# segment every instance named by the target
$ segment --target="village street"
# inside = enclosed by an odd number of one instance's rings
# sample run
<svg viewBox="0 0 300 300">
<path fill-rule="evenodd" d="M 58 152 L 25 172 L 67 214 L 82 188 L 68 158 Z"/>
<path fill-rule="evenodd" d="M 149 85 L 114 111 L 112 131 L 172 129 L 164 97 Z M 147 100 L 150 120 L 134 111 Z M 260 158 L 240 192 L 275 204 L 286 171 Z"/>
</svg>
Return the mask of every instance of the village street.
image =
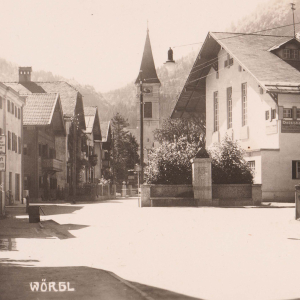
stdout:
<svg viewBox="0 0 300 300">
<path fill-rule="evenodd" d="M 200 299 L 294 299 L 300 297 L 299 277 L 300 263 L 300 222 L 294 221 L 295 209 L 293 204 L 268 204 L 255 208 L 219 208 L 213 207 L 191 208 L 139 208 L 137 198 L 71 205 L 67 203 L 42 205 L 46 216 L 41 216 L 42 227 L 38 224 L 29 224 L 26 216 L 21 214 L 15 219 L 9 218 L 0 220 L 0 274 L 1 280 L 0 299 L 91 299 L 97 295 L 97 299 L 189 299 L 193 297 Z M 36 281 L 42 282 L 43 278 L 47 282 L 59 282 L 69 282 L 70 292 L 49 292 L 49 284 L 46 292 L 31 292 L 29 282 Z M 9 229 L 2 227 L 9 221 Z M 115 274 L 107 275 L 103 270 L 109 271 Z"/>
</svg>

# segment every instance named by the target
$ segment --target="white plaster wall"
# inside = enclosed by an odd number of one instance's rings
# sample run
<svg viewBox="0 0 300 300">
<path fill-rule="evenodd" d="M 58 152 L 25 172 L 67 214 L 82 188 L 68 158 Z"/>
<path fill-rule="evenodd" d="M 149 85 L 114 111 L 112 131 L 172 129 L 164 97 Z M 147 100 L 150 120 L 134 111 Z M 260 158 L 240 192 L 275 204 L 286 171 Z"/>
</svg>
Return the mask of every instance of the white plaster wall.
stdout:
<svg viewBox="0 0 300 300">
<path fill-rule="evenodd" d="M 239 65 L 237 61 L 229 68 L 224 68 L 224 62 L 227 58 L 227 54 L 224 49 L 219 52 L 219 77 L 217 80 L 215 72 L 212 68 L 206 80 L 206 131 L 207 147 L 212 146 L 212 138 L 214 123 L 214 112 L 213 108 L 214 96 L 214 92 L 218 90 L 219 106 L 219 127 L 220 141 L 228 131 L 227 126 L 227 88 L 232 86 L 232 101 L 233 105 L 232 112 L 233 118 L 232 122 L 233 138 L 240 141 L 241 146 L 247 150 L 257 150 L 263 148 L 273 148 L 275 149 L 279 147 L 279 138 L 277 133 L 271 134 L 266 134 L 266 126 L 269 126 L 270 121 L 265 121 L 265 111 L 271 108 L 276 108 L 276 104 L 272 98 L 267 93 L 260 94 L 260 90 L 259 85 L 252 75 L 245 71 L 239 71 Z M 247 139 L 241 139 L 242 121 L 242 84 L 247 82 L 247 98 L 248 120 L 247 124 L 249 134 Z"/>
</svg>

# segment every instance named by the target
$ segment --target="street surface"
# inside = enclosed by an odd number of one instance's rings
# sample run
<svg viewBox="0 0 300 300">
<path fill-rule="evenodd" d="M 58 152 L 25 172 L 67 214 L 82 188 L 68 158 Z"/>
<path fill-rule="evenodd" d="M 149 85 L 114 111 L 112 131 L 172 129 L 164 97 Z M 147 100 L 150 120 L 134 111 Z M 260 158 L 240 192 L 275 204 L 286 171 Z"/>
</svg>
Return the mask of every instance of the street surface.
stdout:
<svg viewBox="0 0 300 300">
<path fill-rule="evenodd" d="M 137 199 L 119 199 L 108 201 L 73 205 L 68 203 L 42 205 L 46 216 L 41 215 L 42 227 L 37 224 L 29 224 L 26 214 L 16 215 L 17 219 L 0 220 L 0 285 L 7 273 L 18 278 L 18 285 L 26 286 L 28 292 L 25 298 L 8 297 L 9 293 L 14 293 L 14 283 L 2 285 L 2 293 L 7 292 L 5 299 L 68 299 L 67 294 L 72 299 L 187 299 L 192 296 L 198 299 L 237 299 L 242 300 L 253 299 L 293 299 L 300 298 L 300 221 L 294 220 L 295 209 L 293 204 L 274 204 L 256 208 L 216 208 L 212 207 L 192 208 L 139 208 Z M 29 283 L 35 281 L 42 283 L 42 279 L 47 280 L 47 293 L 38 293 L 44 297 L 36 298 L 34 292 L 30 291 Z M 56 282 L 56 290 L 60 282 L 69 282 L 70 289 L 74 288 L 76 292 L 49 292 L 49 281 Z M 9 228 L 1 228 L 1 224 L 10 221 Z M 109 276 L 104 270 L 114 273 Z M 116 281 L 112 284 L 110 276 Z M 54 271 L 47 267 L 56 267 Z"/>
</svg>

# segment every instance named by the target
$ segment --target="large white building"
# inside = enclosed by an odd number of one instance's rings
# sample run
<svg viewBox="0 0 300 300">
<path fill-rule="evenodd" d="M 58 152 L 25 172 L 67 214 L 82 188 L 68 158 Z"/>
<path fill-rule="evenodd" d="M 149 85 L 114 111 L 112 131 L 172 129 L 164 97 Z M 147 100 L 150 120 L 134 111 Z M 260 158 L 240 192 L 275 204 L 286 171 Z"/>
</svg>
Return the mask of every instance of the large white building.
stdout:
<svg viewBox="0 0 300 300">
<path fill-rule="evenodd" d="M 22 177 L 23 169 L 22 159 L 23 131 L 22 127 L 23 111 L 23 107 L 25 104 L 25 99 L 12 89 L 0 82 L 0 133 L 1 137 L 0 156 L 0 215 L 5 214 L 5 205 L 12 205 L 21 201 L 23 193 L 23 181 Z"/>
<path fill-rule="evenodd" d="M 209 33 L 201 49 L 179 98 L 172 114 L 172 118 L 187 117 L 194 114 L 198 115 L 206 113 L 206 147 L 209 148 L 213 143 L 220 142 L 226 134 L 239 142 L 246 151 L 246 159 L 255 172 L 254 182 L 262 184 L 263 200 L 282 201 L 290 201 L 294 199 L 294 186 L 300 182 L 300 41 L 293 37 L 252 34 L 220 33 Z"/>
</svg>

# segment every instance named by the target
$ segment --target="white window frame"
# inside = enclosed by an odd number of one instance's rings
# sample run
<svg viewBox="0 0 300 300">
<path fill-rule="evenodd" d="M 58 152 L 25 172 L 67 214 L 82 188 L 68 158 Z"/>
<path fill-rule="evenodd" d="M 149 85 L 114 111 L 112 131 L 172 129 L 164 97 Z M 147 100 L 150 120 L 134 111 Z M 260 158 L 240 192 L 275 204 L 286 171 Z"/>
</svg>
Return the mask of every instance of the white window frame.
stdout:
<svg viewBox="0 0 300 300">
<path fill-rule="evenodd" d="M 283 108 L 283 118 L 286 119 L 292 119 L 292 108 Z"/>
</svg>

